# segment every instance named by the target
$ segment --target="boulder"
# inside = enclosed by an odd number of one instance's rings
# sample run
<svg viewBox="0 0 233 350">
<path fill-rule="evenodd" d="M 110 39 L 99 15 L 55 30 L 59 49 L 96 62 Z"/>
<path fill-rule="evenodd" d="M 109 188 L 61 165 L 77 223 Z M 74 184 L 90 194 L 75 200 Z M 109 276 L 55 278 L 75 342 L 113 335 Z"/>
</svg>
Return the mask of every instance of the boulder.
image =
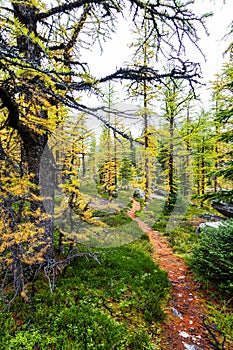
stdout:
<svg viewBox="0 0 233 350">
<path fill-rule="evenodd" d="M 200 234 L 202 230 L 210 228 L 218 228 L 222 223 L 222 219 L 221 221 L 209 222 L 202 223 L 197 227 L 196 232 L 198 234 Z"/>
</svg>

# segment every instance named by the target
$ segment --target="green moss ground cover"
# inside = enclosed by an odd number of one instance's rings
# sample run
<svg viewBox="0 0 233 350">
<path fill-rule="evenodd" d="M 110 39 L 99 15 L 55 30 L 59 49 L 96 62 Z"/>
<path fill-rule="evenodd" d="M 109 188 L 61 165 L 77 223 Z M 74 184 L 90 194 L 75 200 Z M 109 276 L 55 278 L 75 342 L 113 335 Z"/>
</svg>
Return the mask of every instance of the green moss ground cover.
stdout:
<svg viewBox="0 0 233 350">
<path fill-rule="evenodd" d="M 79 258 L 69 266 L 64 274 L 56 280 L 56 287 L 52 294 L 43 275 L 33 284 L 34 294 L 30 303 L 22 303 L 22 299 L 16 299 L 12 305 L 10 311 L 0 314 L 0 349 L 71 349 L 96 349 L 159 349 L 159 341 L 160 323 L 164 316 L 163 307 L 168 291 L 168 282 L 166 273 L 158 268 L 149 256 L 151 248 L 146 235 L 131 244 L 110 251 L 106 250 L 103 254 L 98 255 L 99 263 L 95 259 Z M 27 289 L 33 289 L 30 284 Z"/>
</svg>

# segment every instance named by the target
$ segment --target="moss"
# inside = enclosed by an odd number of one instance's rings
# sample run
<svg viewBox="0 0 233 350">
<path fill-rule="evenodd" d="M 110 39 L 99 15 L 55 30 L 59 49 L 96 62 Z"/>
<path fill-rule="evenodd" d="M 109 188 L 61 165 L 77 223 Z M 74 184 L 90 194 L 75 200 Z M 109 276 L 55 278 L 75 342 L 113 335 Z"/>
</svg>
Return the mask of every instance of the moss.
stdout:
<svg viewBox="0 0 233 350">
<path fill-rule="evenodd" d="M 95 259 L 80 258 L 74 261 L 67 269 L 65 273 L 55 280 L 56 287 L 52 294 L 43 275 L 33 283 L 34 294 L 31 298 L 31 304 L 23 302 L 18 297 L 13 304 L 10 312 L 0 313 L 0 346 L 4 349 L 34 349 L 38 346 L 42 349 L 108 349 L 112 348 L 119 349 L 150 349 L 158 340 L 156 335 L 159 331 L 160 322 L 164 317 L 163 306 L 168 290 L 167 274 L 158 268 L 151 258 L 149 253 L 150 245 L 147 239 L 144 237 L 129 245 L 112 250 L 104 249 L 99 257 L 99 264 Z"/>
</svg>

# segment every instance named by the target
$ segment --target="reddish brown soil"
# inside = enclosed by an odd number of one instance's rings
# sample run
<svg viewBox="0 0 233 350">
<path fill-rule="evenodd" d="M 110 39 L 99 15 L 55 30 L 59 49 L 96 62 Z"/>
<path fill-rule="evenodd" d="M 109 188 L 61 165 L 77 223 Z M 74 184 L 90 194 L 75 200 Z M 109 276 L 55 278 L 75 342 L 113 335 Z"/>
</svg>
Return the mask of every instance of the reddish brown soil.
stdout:
<svg viewBox="0 0 233 350">
<path fill-rule="evenodd" d="M 208 338 L 207 331 L 203 324 L 203 318 L 206 314 L 206 300 L 202 299 L 198 293 L 198 286 L 192 278 L 183 260 L 176 256 L 166 240 L 159 232 L 155 231 L 135 215 L 135 211 L 140 209 L 140 204 L 134 200 L 132 210 L 129 211 L 128 215 L 137 222 L 140 227 L 149 237 L 155 251 L 153 257 L 160 267 L 166 271 L 171 285 L 171 297 L 166 312 L 167 316 L 165 321 L 162 326 L 163 330 L 163 334 L 162 349 L 167 350 L 180 350 L 184 349 L 193 350 L 209 350 L 217 349 L 210 344 Z"/>
</svg>

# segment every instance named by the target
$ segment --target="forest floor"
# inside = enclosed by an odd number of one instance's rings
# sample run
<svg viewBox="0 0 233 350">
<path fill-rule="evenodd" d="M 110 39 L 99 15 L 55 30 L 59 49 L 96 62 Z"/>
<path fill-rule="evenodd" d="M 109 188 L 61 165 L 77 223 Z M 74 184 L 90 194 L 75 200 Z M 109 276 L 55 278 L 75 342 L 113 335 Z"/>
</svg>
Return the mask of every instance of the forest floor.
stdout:
<svg viewBox="0 0 233 350">
<path fill-rule="evenodd" d="M 202 350 L 225 349 L 222 347 L 217 347 L 217 339 L 211 339 L 211 336 L 203 322 L 208 314 L 207 308 L 207 304 L 210 300 L 209 295 L 203 296 L 203 291 L 198 283 L 192 277 L 184 261 L 177 256 L 169 246 L 166 238 L 135 216 L 135 212 L 140 209 L 140 204 L 134 200 L 132 209 L 127 213 L 131 218 L 137 222 L 140 227 L 149 237 L 154 249 L 152 256 L 154 260 L 158 263 L 161 268 L 167 271 L 171 289 L 171 294 L 166 311 L 167 316 L 162 325 L 162 331 L 163 337 L 161 347 L 165 350 Z M 233 349 L 232 346 L 226 349 Z"/>
</svg>

